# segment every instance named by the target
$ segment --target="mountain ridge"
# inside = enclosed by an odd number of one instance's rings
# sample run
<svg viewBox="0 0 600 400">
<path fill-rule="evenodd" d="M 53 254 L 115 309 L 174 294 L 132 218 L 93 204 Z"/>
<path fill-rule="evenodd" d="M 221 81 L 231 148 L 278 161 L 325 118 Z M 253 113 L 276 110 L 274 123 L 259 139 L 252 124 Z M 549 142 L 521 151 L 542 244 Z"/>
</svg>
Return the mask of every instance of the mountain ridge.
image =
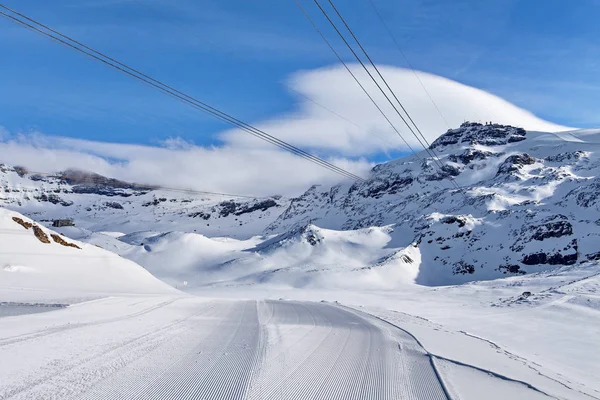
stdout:
<svg viewBox="0 0 600 400">
<path fill-rule="evenodd" d="M 340 269 L 326 266 L 348 263 L 347 273 L 375 269 L 397 259 L 405 260 L 401 270 L 411 263 L 401 256 L 411 253 L 408 259 L 418 261 L 415 283 L 435 286 L 461 283 L 543 271 L 555 267 L 596 260 L 600 253 L 594 244 L 599 239 L 600 211 L 600 162 L 598 148 L 600 129 L 555 133 L 533 132 L 507 125 L 465 122 L 457 129 L 451 129 L 432 142 L 430 149 L 437 160 L 425 151 L 375 166 L 364 182 L 344 182 L 329 188 L 314 185 L 297 198 L 226 199 L 167 196 L 157 188 L 146 192 L 128 188 L 120 188 L 129 195 L 123 209 L 114 209 L 101 202 L 110 196 L 97 193 L 92 207 L 76 204 L 83 219 L 90 218 L 82 227 L 94 231 L 106 230 L 127 233 L 152 231 L 148 238 L 162 232 L 178 231 L 195 233 L 209 237 L 226 236 L 241 240 L 226 257 L 213 264 L 200 256 L 194 267 L 199 273 L 205 268 L 214 271 L 223 263 L 223 268 L 249 268 L 263 275 L 271 270 L 286 271 L 286 265 L 294 270 L 294 283 L 299 281 L 298 271 L 314 271 L 313 265 L 320 265 L 323 272 Z M 335 236 L 343 251 L 350 251 L 354 233 L 370 228 L 380 230 L 387 238 L 374 245 L 363 245 L 360 266 L 342 257 L 330 257 L 332 250 L 316 251 Z M 8 179 L 4 172 L 5 205 L 41 218 L 53 213 L 26 204 L 14 178 Z M 276 250 L 278 266 L 263 250 L 267 247 L 285 249 L 291 239 L 301 265 L 280 250 Z M 65 182 L 39 191 L 38 196 L 64 195 L 67 201 L 73 201 L 77 194 L 64 194 Z M 74 205 L 66 206 L 50 201 L 52 210 L 69 209 Z M 140 218 L 140 223 L 116 221 L 116 219 Z M 4 167 L 12 177 L 17 172 Z M 455 180 L 460 189 L 453 186 L 449 179 Z M 144 255 L 144 260 L 151 260 L 151 255 Z M 334 231 L 348 232 L 341 236 Z"/>
</svg>

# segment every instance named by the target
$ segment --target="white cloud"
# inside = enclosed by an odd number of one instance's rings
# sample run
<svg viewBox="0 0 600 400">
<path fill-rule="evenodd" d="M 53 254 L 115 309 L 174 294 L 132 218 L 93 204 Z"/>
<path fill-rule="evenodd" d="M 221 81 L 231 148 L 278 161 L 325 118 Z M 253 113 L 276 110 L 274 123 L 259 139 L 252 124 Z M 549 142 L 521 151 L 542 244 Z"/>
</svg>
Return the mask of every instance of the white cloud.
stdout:
<svg viewBox="0 0 600 400">
<path fill-rule="evenodd" d="M 291 114 L 266 121 L 258 126 L 269 132 L 276 132 L 277 136 L 298 146 L 338 152 L 344 155 L 367 155 L 385 149 L 406 149 L 406 146 L 344 68 L 337 66 L 296 73 L 288 82 L 293 89 L 350 120 L 354 125 L 347 122 L 312 102 L 300 97 L 299 109 Z M 565 130 L 570 128 L 542 120 L 531 113 L 487 92 L 432 74 L 418 72 L 419 77 L 445 118 L 441 117 L 412 71 L 407 69 L 378 65 L 379 70 L 422 132 L 430 142 L 448 129 L 445 119 L 451 128 L 455 128 L 465 121 L 491 121 L 519 126 L 528 130 L 551 131 Z M 353 65 L 352 70 L 410 145 L 417 151 L 419 144 L 395 111 L 361 67 Z M 238 132 L 229 131 L 222 134 L 226 141 L 239 141 Z M 380 82 L 381 87 L 385 88 L 384 82 Z M 377 76 L 375 71 L 371 70 L 373 76 Z M 249 137 L 247 143 L 252 143 Z M 401 108 L 396 106 L 401 113 Z"/>
<path fill-rule="evenodd" d="M 89 170 L 108 176 L 136 182 L 202 190 L 258 195 L 281 194 L 298 194 L 314 183 L 331 184 L 340 180 L 340 176 L 272 146 L 238 130 L 229 130 L 219 135 L 223 143 L 207 147 L 196 146 L 180 138 L 171 138 L 156 146 L 108 143 L 35 134 L 13 136 L 0 134 L 0 162 L 12 165 L 24 165 L 36 171 L 55 171 L 73 167 Z M 299 95 L 297 111 L 256 124 L 263 130 L 290 143 L 317 153 L 329 155 L 329 160 L 353 173 L 365 176 L 372 164 L 363 158 L 382 151 L 407 149 L 342 66 L 297 73 L 288 81 L 291 87 L 322 105 L 351 120 L 353 125 Z M 529 130 L 556 131 L 569 129 L 540 119 L 530 113 L 486 92 L 431 74 L 419 73 L 421 79 L 451 127 L 455 127 L 465 120 L 478 121 L 491 121 L 521 126 Z M 382 65 L 381 71 L 427 138 L 432 141 L 448 128 L 440 117 L 411 71 Z M 380 93 L 374 97 L 413 147 L 417 149 L 416 139 L 407 131 Z M 371 93 L 375 93 L 373 85 L 367 85 L 366 75 L 352 66 Z"/>
<path fill-rule="evenodd" d="M 35 135 L 23 135 L 0 143 L 1 162 L 10 165 L 26 165 L 30 170 L 41 172 L 62 170 L 74 167 L 93 171 L 106 176 L 147 184 L 158 184 L 169 187 L 252 195 L 298 194 L 314 183 L 332 184 L 340 181 L 340 176 L 288 153 L 271 148 L 242 148 L 229 145 L 207 148 L 190 145 L 183 147 L 165 147 L 107 143 Z M 353 173 L 366 175 L 372 164 L 364 160 L 354 161 L 344 159 L 332 161 Z"/>
</svg>

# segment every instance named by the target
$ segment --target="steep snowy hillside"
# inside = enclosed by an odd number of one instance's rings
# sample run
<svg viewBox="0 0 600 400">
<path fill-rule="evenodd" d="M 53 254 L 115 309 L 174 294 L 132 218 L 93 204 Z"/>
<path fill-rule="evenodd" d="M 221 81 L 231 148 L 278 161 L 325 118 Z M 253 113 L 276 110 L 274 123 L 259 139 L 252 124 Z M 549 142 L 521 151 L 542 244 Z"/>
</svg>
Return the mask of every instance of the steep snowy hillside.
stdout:
<svg viewBox="0 0 600 400">
<path fill-rule="evenodd" d="M 494 124 L 464 123 L 460 128 L 449 131 L 433 142 L 431 148 L 443 167 L 435 168 L 435 160 L 424 152 L 376 166 L 367 182 L 339 185 L 324 191 L 315 186 L 293 201 L 285 212 L 267 228 L 267 232 L 286 232 L 311 223 L 323 228 L 343 230 L 390 225 L 410 230 L 412 234 L 405 237 L 404 247 L 415 245 L 422 258 L 416 283 L 428 285 L 444 285 L 544 270 L 556 265 L 569 265 L 583 261 L 600 259 L 598 240 L 600 236 L 600 130 L 573 131 L 556 134 L 525 131 L 519 128 Z M 462 191 L 452 187 L 450 177 L 461 187 Z"/>
<path fill-rule="evenodd" d="M 51 230 L 47 229 L 18 213 L 0 208 L 0 232 L 2 236 L 0 243 L 0 286 L 1 290 L 36 290 L 60 292 L 64 291 L 84 293 L 149 293 L 172 294 L 177 293 L 173 288 L 158 280 L 143 268 L 133 262 L 90 244 L 79 242 L 62 236 Z"/>
<path fill-rule="evenodd" d="M 258 234 L 281 213 L 289 203 L 287 199 L 277 196 L 270 198 L 234 198 L 213 194 L 201 194 L 184 191 L 167 191 L 111 179 L 95 174 L 72 170 L 65 171 L 51 176 L 29 173 L 25 168 L 0 165 L 0 205 L 22 213 L 41 222 L 48 222 L 54 219 L 73 219 L 77 226 L 94 231 L 115 231 L 126 233 L 149 230 L 166 231 L 175 229 L 180 231 L 199 232 L 210 236 L 226 234 L 233 237 L 245 238 Z"/>
</svg>

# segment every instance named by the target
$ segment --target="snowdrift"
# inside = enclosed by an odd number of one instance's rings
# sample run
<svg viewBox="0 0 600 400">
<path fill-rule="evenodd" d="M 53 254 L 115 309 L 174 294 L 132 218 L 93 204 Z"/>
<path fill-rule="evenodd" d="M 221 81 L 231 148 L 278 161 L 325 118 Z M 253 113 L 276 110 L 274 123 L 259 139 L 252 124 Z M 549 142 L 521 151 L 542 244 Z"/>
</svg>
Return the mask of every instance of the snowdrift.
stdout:
<svg viewBox="0 0 600 400">
<path fill-rule="evenodd" d="M 83 243 L 63 236 L 44 227 L 19 213 L 0 208 L 0 232 L 2 236 L 0 243 L 0 287 L 15 289 L 27 289 L 95 293 L 178 293 L 175 289 L 157 279 L 142 267 L 131 261 L 91 244 Z"/>
</svg>

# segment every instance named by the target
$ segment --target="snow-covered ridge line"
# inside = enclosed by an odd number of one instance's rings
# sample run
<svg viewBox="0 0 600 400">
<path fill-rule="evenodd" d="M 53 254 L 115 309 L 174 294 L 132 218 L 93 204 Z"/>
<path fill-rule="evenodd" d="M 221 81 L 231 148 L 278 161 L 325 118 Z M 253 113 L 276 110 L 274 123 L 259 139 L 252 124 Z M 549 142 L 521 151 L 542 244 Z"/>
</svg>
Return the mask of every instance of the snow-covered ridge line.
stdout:
<svg viewBox="0 0 600 400">
<path fill-rule="evenodd" d="M 61 230 L 65 234 L 91 241 L 139 262 L 159 277 L 173 283 L 191 280 L 199 284 L 250 284 L 272 282 L 294 286 L 388 288 L 409 282 L 427 285 L 448 285 L 542 271 L 559 266 L 599 260 L 600 254 L 594 243 L 599 239 L 600 213 L 600 130 L 572 131 L 565 133 L 526 132 L 521 128 L 497 124 L 464 123 L 440 136 L 431 146 L 445 167 L 437 169 L 434 161 L 424 152 L 375 166 L 366 182 L 345 183 L 328 188 L 313 186 L 298 198 L 228 199 L 125 188 L 127 197 L 109 196 L 105 193 L 73 193 L 73 186 L 62 180 L 36 180 L 6 166 L 2 170 L 3 204 L 39 220 L 72 217 L 78 228 Z M 461 186 L 461 190 L 451 187 L 450 177 Z M 94 234 L 103 231 L 113 232 L 112 236 Z M 162 266 L 168 258 L 170 270 Z"/>
<path fill-rule="evenodd" d="M 199 232 L 213 236 L 219 232 L 226 231 L 236 237 L 247 238 L 264 229 L 288 204 L 288 200 L 279 196 L 260 198 L 243 198 L 218 195 L 165 190 L 150 186 L 126 182 L 83 171 L 69 170 L 50 175 L 43 175 L 33 172 L 28 172 L 25 168 L 0 165 L 0 205 L 23 213 L 40 221 L 50 222 L 55 219 L 72 219 L 77 226 L 94 231 L 114 231 L 126 233 L 152 229 L 159 230 L 176 225 L 178 230 Z"/>
</svg>

